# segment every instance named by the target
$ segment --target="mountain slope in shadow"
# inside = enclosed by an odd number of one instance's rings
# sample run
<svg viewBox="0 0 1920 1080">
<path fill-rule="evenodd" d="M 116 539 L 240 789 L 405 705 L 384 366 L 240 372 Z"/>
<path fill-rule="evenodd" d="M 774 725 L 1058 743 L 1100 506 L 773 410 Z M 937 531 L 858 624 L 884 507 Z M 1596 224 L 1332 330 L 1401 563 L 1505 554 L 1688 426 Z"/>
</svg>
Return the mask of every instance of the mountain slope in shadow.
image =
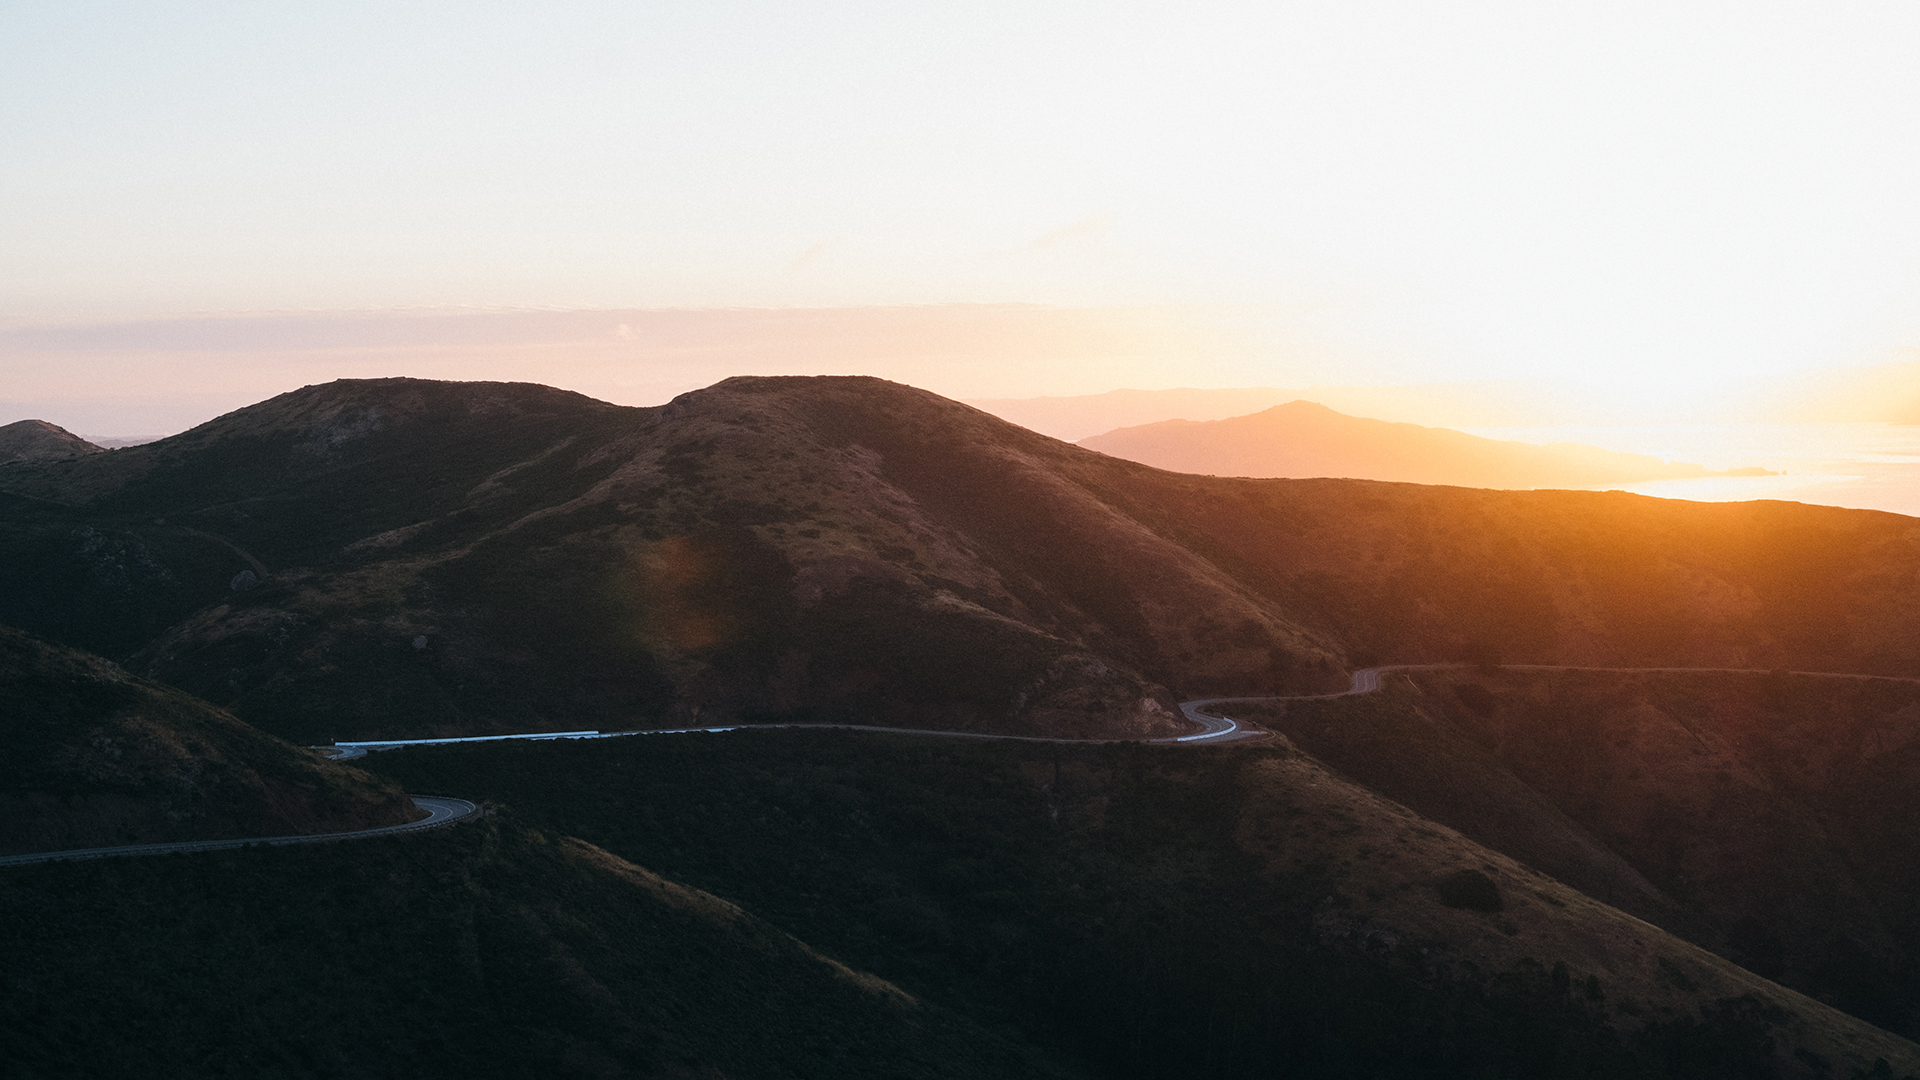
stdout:
<svg viewBox="0 0 1920 1080">
<path fill-rule="evenodd" d="M 101 658 L 44 643 L 9 627 L 0 628 L 0 855 L 126 844 L 322 833 L 404 823 L 422 816 L 395 786 L 254 729 L 180 691 L 132 676 Z"/>
<path fill-rule="evenodd" d="M 1227 476 L 1292 478 L 1339 477 L 1485 488 L 1577 488 L 1722 475 L 1762 475 L 1762 470 L 1710 471 L 1701 466 L 1570 443 L 1540 445 L 1478 437 L 1458 431 L 1348 416 L 1313 402 L 1297 400 L 1253 414 L 1211 421 L 1173 420 L 1122 428 L 1081 440 L 1079 446 L 1172 471 Z"/>
<path fill-rule="evenodd" d="M 498 813 L 455 827 L 408 838 L 12 868 L 0 880 L 0 941 L 12 971 L 0 985 L 0 1034 L 12 1077 L 399 1076 L 432 1077 L 1071 1077 L 1087 1075 L 1039 1049 L 912 997 L 871 974 L 854 971 L 722 899 L 658 876 L 575 839 L 537 830 Z"/>
<path fill-rule="evenodd" d="M 836 731 L 779 730 L 659 739 L 415 749 L 381 755 L 369 765 L 417 788 L 467 791 L 568 829 L 609 851 L 739 902 L 787 931 L 918 996 L 1061 1040 L 1107 1076 L 1818 1076 L 1868 1072 L 1883 1057 L 1902 1075 L 1920 1069 L 1920 1048 L 1733 965 L 1361 787 L 1286 744 L 1191 750 L 1121 744 L 1050 746 Z"/>
<path fill-rule="evenodd" d="M 1365 699 L 1250 707 L 1246 709 L 1344 773 L 1405 805 L 1759 972 L 1909 1037 L 1920 1033 L 1920 905 L 1914 903 L 1920 859 L 1915 761 L 1920 754 L 1920 685 L 1908 680 L 1838 678 L 1780 672 L 1620 672 L 1465 667 L 1394 675 L 1387 692 Z"/>
</svg>

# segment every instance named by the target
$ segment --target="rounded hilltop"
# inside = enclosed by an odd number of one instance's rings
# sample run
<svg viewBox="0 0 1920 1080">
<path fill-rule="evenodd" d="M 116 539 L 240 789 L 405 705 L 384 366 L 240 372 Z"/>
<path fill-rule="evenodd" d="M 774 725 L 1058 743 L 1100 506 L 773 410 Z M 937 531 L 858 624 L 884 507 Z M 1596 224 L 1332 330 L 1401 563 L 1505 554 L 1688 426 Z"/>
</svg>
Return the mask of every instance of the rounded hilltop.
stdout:
<svg viewBox="0 0 1920 1080">
<path fill-rule="evenodd" d="M 104 452 L 105 448 L 96 445 L 52 423 L 37 419 L 28 419 L 0 426 L 0 465 L 24 462 L 66 459 Z"/>
</svg>

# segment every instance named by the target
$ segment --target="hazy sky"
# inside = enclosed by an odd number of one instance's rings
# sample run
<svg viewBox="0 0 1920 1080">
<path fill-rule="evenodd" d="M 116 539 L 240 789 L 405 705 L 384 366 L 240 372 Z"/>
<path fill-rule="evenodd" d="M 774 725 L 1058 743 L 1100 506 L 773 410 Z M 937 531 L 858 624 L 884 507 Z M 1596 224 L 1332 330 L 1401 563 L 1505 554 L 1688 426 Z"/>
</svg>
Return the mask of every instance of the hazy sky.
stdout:
<svg viewBox="0 0 1920 1080">
<path fill-rule="evenodd" d="M 1126 383 L 1163 386 L 1569 376 L 1647 391 L 1710 389 L 1735 376 L 1883 360 L 1920 336 L 1920 3 L 1621 2 L 1009 3 L 358 3 L 0 2 L 0 317 L 16 328 L 200 313 L 409 309 L 846 307 L 963 302 L 1123 309 L 1224 304 L 1267 323 L 1228 349 L 1172 350 Z M 33 396 L 5 386 L 6 364 L 44 381 L 47 359 L 0 342 L 0 401 Z M 140 393 L 141 363 L 127 360 L 112 379 L 121 394 Z M 1070 387 L 1036 378 L 1032 393 L 1109 389 L 1093 376 Z M 192 362 L 241 370 L 250 354 L 231 350 Z M 1011 396 L 1020 388 L 989 381 L 970 392 Z"/>
</svg>

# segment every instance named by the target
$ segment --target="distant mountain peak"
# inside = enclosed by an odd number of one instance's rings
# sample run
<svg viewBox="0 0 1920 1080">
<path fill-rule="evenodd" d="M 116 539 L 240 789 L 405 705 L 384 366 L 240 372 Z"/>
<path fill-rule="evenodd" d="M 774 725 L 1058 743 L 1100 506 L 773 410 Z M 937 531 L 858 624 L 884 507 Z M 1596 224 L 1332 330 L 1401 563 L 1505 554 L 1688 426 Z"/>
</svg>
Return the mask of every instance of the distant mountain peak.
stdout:
<svg viewBox="0 0 1920 1080">
<path fill-rule="evenodd" d="M 1483 488 L 1583 488 L 1715 475 L 1756 475 L 1757 469 L 1715 474 L 1701 466 L 1570 443 L 1542 445 L 1478 437 L 1458 430 L 1352 416 L 1311 401 L 1297 400 L 1241 416 L 1207 421 L 1170 420 L 1118 429 L 1080 441 L 1079 446 L 1176 472 L 1262 478 L 1337 477 Z"/>
</svg>

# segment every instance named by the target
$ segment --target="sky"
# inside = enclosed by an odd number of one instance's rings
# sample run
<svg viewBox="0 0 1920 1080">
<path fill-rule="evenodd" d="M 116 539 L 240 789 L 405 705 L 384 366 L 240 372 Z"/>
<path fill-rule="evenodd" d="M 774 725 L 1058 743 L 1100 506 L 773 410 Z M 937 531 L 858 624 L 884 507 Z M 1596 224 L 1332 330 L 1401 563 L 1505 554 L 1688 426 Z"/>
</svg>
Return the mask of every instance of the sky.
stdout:
<svg viewBox="0 0 1920 1080">
<path fill-rule="evenodd" d="M 99 424 L 156 424 L 344 373 L 533 378 L 641 402 L 745 370 L 868 370 L 960 396 L 1009 397 L 1143 387 L 1561 380 L 1623 402 L 1712 400 L 1754 380 L 1914 358 L 1920 323 L 1920 6 L 1910 3 L 1527 2 L 1093 3 L 402 2 L 305 4 L 0 0 L 0 414 L 65 401 Z M 772 328 L 794 318 L 808 327 L 784 357 Z"/>
</svg>

